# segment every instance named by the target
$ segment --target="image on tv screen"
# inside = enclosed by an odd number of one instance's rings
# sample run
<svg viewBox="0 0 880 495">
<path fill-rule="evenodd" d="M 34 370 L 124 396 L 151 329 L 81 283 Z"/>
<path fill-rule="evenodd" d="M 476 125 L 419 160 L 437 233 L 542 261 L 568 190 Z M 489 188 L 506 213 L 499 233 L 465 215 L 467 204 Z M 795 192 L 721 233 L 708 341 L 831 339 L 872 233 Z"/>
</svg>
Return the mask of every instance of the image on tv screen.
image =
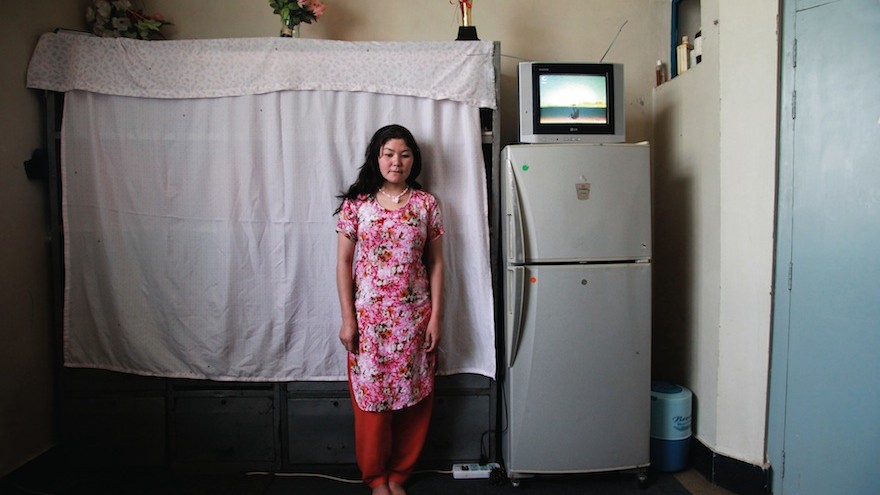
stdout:
<svg viewBox="0 0 880 495">
<path fill-rule="evenodd" d="M 605 77 L 601 75 L 579 75 L 556 74 L 539 76 L 539 124 L 587 124 L 600 125 L 608 123 L 607 105 L 607 82 Z"/>
</svg>

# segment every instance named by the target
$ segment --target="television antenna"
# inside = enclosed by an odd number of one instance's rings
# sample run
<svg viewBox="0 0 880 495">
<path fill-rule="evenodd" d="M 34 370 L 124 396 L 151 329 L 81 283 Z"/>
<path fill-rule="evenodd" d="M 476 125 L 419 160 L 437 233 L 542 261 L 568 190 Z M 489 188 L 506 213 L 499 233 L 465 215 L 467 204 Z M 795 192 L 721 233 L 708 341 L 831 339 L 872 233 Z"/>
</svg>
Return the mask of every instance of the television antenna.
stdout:
<svg viewBox="0 0 880 495">
<path fill-rule="evenodd" d="M 628 23 L 628 20 L 625 20 L 620 27 L 610 44 L 601 58 L 599 62 L 601 63 L 603 62 L 605 57 L 608 53 L 615 43 L 618 37 L 622 31 L 624 26 Z"/>
</svg>

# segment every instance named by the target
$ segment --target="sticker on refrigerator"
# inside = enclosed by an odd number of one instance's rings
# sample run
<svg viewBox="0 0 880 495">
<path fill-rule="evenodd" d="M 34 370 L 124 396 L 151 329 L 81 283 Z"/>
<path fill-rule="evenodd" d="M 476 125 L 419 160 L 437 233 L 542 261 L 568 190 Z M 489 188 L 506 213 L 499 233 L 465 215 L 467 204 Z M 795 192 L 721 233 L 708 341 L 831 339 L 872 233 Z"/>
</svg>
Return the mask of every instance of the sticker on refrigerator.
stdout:
<svg viewBox="0 0 880 495">
<path fill-rule="evenodd" d="M 577 200 L 589 200 L 591 184 L 587 182 L 583 182 L 581 183 L 577 183 L 576 186 Z"/>
</svg>

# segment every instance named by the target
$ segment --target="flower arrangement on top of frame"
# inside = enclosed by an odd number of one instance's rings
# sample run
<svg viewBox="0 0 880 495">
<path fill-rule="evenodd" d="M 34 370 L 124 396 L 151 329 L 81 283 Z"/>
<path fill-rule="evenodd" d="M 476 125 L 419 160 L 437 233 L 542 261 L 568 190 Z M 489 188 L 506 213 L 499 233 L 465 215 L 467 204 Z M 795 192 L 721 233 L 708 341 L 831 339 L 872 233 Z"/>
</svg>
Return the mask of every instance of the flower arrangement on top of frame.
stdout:
<svg viewBox="0 0 880 495">
<path fill-rule="evenodd" d="M 172 23 L 163 18 L 162 14 L 154 14 L 150 15 L 144 14 L 142 9 L 135 9 L 129 0 L 93 0 L 86 10 L 86 19 L 90 26 L 93 34 L 103 37 L 121 37 L 145 40 L 164 39 L 161 28 Z"/>
<path fill-rule="evenodd" d="M 269 5 L 273 8 L 273 12 L 281 17 L 283 25 L 291 28 L 301 23 L 306 23 L 310 24 L 320 18 L 323 14 L 326 7 L 321 0 L 268 0 Z"/>
</svg>

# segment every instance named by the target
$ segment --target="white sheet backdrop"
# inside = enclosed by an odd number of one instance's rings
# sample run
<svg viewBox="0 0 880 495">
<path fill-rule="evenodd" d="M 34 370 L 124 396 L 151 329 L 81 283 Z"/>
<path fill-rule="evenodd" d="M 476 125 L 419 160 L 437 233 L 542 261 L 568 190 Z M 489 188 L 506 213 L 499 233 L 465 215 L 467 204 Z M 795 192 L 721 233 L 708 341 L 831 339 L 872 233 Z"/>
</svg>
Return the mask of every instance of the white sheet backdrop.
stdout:
<svg viewBox="0 0 880 495">
<path fill-rule="evenodd" d="M 440 373 L 495 374 L 494 323 L 487 221 L 488 204 L 477 106 L 495 106 L 490 42 L 371 43 L 267 39 L 144 42 L 50 33 L 42 36 L 29 65 L 28 87 L 66 92 L 61 157 L 65 268 L 64 357 L 66 366 L 100 368 L 146 375 L 245 381 L 343 380 L 345 355 L 337 337 L 340 320 L 335 285 L 335 196 L 354 180 L 370 135 L 381 125 L 397 122 L 410 128 L 422 147 L 425 167 L 420 181 L 439 198 L 447 230 L 444 240 L 446 275 L 444 336 L 440 350 Z"/>
<path fill-rule="evenodd" d="M 128 98 L 75 91 L 67 94 L 62 136 L 63 211 L 66 236 L 65 365 L 100 368 L 150 375 L 248 381 L 327 380 L 344 378 L 344 352 L 337 337 L 340 320 L 335 285 L 335 196 L 354 180 L 370 135 L 380 126 L 394 121 L 410 128 L 424 150 L 423 184 L 439 198 L 448 232 L 444 239 L 447 284 L 444 336 L 440 350 L 442 373 L 470 372 L 494 377 L 494 328 L 487 225 L 487 203 L 477 109 L 461 103 L 370 93 L 292 91 L 229 98 L 172 100 Z"/>
</svg>

